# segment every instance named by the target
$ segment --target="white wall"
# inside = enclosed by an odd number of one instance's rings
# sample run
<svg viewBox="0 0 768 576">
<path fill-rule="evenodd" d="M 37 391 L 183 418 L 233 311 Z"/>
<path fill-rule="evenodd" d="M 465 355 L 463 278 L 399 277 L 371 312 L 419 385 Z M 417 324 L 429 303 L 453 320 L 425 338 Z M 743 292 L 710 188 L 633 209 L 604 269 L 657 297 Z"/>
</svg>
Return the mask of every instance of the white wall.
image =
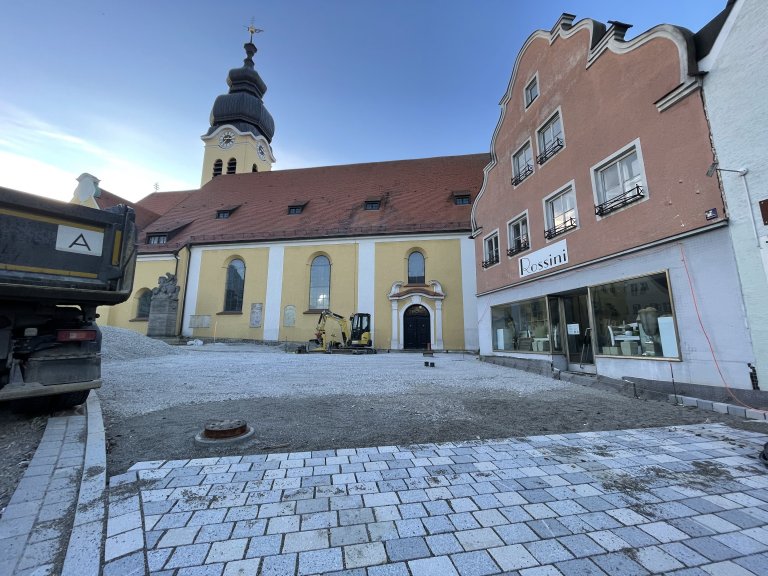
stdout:
<svg viewBox="0 0 768 576">
<path fill-rule="evenodd" d="M 768 198 L 768 97 L 765 92 L 768 82 L 768 33 L 764 24 L 768 13 L 765 0 L 738 0 L 711 52 L 699 65 L 708 72 L 704 79 L 704 98 L 720 168 L 735 170 L 748 169 L 746 176 L 724 171 L 720 174 L 730 219 L 730 229 L 752 341 L 758 376 L 763 387 L 768 387 L 768 240 L 768 228 L 763 223 L 757 203 Z M 746 184 L 751 194 L 752 202 L 748 202 Z M 755 227 L 760 241 L 755 236 Z"/>
<path fill-rule="evenodd" d="M 492 351 L 490 306 L 601 284 L 635 276 L 668 270 L 683 362 L 597 357 L 596 364 L 598 373 L 612 378 L 633 377 L 669 381 L 673 369 L 675 381 L 723 387 L 710 347 L 710 342 L 727 385 L 732 388 L 750 388 L 747 362 L 755 362 L 741 302 L 734 258 L 726 227 L 714 230 L 579 269 L 485 296 L 479 298 L 481 355 L 505 355 Z M 514 356 L 543 359 L 547 356 L 516 354 Z M 696 305 L 691 294 L 693 290 L 696 298 Z M 684 268 L 683 255 L 689 271 Z M 700 324 L 696 306 L 701 316 Z"/>
</svg>

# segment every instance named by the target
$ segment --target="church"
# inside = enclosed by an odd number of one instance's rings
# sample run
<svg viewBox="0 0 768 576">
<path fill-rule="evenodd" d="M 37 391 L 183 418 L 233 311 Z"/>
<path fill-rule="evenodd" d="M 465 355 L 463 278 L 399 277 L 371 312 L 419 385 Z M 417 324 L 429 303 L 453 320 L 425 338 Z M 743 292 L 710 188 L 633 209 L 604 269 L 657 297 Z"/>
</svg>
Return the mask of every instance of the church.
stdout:
<svg viewBox="0 0 768 576">
<path fill-rule="evenodd" d="M 358 312 L 370 314 L 375 349 L 478 350 L 475 255 L 470 222 L 471 206 L 480 189 L 489 154 L 481 154 L 272 171 L 275 160 L 271 145 L 276 125 L 263 100 L 267 87 L 253 65 L 257 47 L 249 40 L 243 65 L 228 72 L 228 92 L 215 98 L 208 131 L 201 137 L 205 146 L 200 189 L 154 193 L 133 204 L 140 232 L 133 296 L 124 304 L 100 310 L 100 323 L 152 334 L 155 293 L 167 291 L 168 282 L 175 283 L 177 297 L 165 335 L 209 340 L 241 340 L 301 343 L 313 338 L 320 311 L 327 309 L 346 317 Z M 73 201 L 102 208 L 125 201 L 99 188 L 97 178 L 84 174 Z"/>
</svg>

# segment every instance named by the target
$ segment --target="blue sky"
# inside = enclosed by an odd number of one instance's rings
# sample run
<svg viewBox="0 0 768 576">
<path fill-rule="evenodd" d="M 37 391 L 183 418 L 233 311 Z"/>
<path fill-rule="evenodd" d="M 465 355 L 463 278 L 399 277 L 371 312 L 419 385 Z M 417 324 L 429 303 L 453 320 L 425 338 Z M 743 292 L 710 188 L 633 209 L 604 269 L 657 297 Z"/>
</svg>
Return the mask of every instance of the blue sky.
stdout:
<svg viewBox="0 0 768 576">
<path fill-rule="evenodd" d="M 647 0 L 640 2 L 569 0 L 413 0 L 175 1 L 42 0 L 6 3 L 0 23 L 0 185 L 69 201 L 80 173 L 89 172 L 101 179 L 103 188 L 134 201 L 152 192 L 156 182 L 161 191 L 196 188 L 199 184 L 203 148 L 199 137 L 206 131 L 214 97 L 226 91 L 227 70 L 241 65 L 249 22 L 265 30 L 253 39 L 259 49 L 255 65 L 269 87 L 264 101 L 276 121 L 273 145 L 278 169 L 486 152 L 500 112 L 499 106 L 520 46 L 535 29 L 549 29 L 563 11 L 603 21 L 618 20 L 633 24 L 629 38 L 659 23 L 673 23 L 696 31 L 725 6 L 725 0 Z"/>
</svg>

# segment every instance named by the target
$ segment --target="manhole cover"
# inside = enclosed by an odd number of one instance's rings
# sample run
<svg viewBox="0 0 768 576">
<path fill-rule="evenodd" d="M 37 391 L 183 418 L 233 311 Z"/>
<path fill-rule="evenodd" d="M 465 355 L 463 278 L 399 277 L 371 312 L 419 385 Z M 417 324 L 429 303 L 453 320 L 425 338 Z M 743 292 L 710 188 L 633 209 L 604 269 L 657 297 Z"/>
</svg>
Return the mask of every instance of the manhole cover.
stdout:
<svg viewBox="0 0 768 576">
<path fill-rule="evenodd" d="M 214 419 L 206 422 L 203 434 L 204 437 L 210 439 L 221 439 L 238 437 L 248 432 L 248 424 L 243 419 Z"/>
</svg>

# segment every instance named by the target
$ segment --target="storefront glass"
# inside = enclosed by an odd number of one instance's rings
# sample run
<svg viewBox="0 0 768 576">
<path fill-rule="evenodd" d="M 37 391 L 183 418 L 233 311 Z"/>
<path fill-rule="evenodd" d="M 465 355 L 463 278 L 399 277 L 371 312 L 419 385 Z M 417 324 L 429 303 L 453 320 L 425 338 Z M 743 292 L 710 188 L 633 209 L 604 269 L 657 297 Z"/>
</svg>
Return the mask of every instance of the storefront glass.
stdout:
<svg viewBox="0 0 768 576">
<path fill-rule="evenodd" d="M 605 356 L 654 357 L 679 358 L 676 330 L 668 281 L 666 272 L 590 287 L 594 319 L 594 327 L 597 343 L 596 353 Z"/>
<path fill-rule="evenodd" d="M 492 337 L 494 350 L 503 351 L 514 351 L 540 353 L 551 353 L 551 342 L 549 326 L 547 315 L 547 298 L 538 299 L 492 307 Z"/>
</svg>

